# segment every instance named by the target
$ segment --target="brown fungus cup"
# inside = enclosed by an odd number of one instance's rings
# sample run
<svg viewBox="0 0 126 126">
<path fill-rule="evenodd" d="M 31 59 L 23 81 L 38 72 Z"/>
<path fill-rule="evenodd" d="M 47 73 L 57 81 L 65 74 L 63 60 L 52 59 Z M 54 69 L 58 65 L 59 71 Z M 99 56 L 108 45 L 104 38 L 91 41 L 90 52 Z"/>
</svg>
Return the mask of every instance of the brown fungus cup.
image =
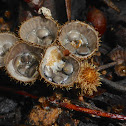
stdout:
<svg viewBox="0 0 126 126">
<path fill-rule="evenodd" d="M 39 69 L 39 70 L 41 77 L 45 79 L 45 81 L 46 81 L 54 87 L 54 88 L 57 87 L 63 88 L 64 87 L 68 89 L 71 87 L 73 87 L 74 83 L 76 80 L 78 75 L 79 69 L 80 66 L 78 61 L 74 58 L 71 56 L 64 56 L 63 53 L 63 48 L 59 46 L 50 46 L 52 47 L 48 47 L 46 51 L 43 59 L 40 64 Z"/>
<path fill-rule="evenodd" d="M 0 67 L 6 66 L 5 65 L 4 61 L 7 53 L 11 47 L 15 44 L 18 39 L 14 34 L 7 32 L 2 32 L 4 33 L 0 33 Z"/>
<path fill-rule="evenodd" d="M 58 26 L 57 21 L 56 23 L 53 19 L 43 18 L 38 16 L 36 17 L 30 18 L 30 19 L 24 22 L 21 26 L 19 30 L 19 35 L 23 40 L 42 47 L 47 47 L 49 46 L 56 41 L 57 35 Z"/>
<path fill-rule="evenodd" d="M 123 64 L 125 63 L 126 65 L 126 49 L 125 49 L 120 46 L 118 46 L 114 48 L 108 55 L 112 61 L 113 60 L 115 63 L 116 61 L 118 65 Z"/>
<path fill-rule="evenodd" d="M 7 71 L 10 76 L 18 81 L 26 83 L 30 82 L 34 82 L 37 78 L 39 74 L 38 69 L 39 63 L 42 58 L 42 56 L 43 50 L 37 47 L 31 46 L 25 43 L 20 42 L 16 44 L 11 48 L 11 49 L 8 54 L 5 61 L 6 65 L 6 67 Z"/>
<path fill-rule="evenodd" d="M 89 25 L 84 22 L 78 21 L 71 21 L 73 22 L 69 22 L 64 25 L 63 26 L 59 31 L 59 35 L 58 40 L 60 43 L 64 48 L 69 50 L 72 55 L 73 55 L 80 59 L 85 59 L 89 58 L 98 50 L 99 44 L 99 40 L 98 33 L 93 27 Z"/>
</svg>

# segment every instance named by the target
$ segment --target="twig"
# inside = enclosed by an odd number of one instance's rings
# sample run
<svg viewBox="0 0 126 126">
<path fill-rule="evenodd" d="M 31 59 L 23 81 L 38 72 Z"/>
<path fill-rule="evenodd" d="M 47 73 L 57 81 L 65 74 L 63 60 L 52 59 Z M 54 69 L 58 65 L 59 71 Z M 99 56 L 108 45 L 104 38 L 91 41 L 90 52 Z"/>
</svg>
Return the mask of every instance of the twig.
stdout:
<svg viewBox="0 0 126 126">
<path fill-rule="evenodd" d="M 126 86 L 124 86 L 117 82 L 114 82 L 103 77 L 101 77 L 101 81 L 105 83 L 107 85 L 119 91 L 124 92 L 126 93 Z"/>
<path fill-rule="evenodd" d="M 58 102 L 54 100 L 52 101 L 50 100 L 48 101 L 59 106 L 60 107 L 67 108 L 68 109 L 77 111 L 86 113 L 91 114 L 98 116 L 110 118 L 121 120 L 126 120 L 126 116 L 115 114 L 104 112 L 97 110 L 95 110 L 91 109 L 78 106 L 74 105 L 74 104 L 62 102 L 58 103 Z"/>
<path fill-rule="evenodd" d="M 111 118 L 121 120 L 126 120 L 126 116 L 115 114 L 104 112 L 97 110 L 90 109 L 88 108 L 80 107 L 76 105 L 68 103 L 62 102 L 60 102 L 60 103 L 55 100 L 48 99 L 48 101 L 52 104 L 58 105 L 59 107 L 66 108 L 68 109 L 77 111 L 86 113 L 96 115 L 98 116 Z M 19 94 L 25 96 L 32 97 L 30 98 L 36 99 L 40 97 L 35 96 L 24 91 L 17 91 L 13 89 L 9 88 L 7 88 L 0 86 L 0 89 L 3 90 Z M 1 116 L 0 116 L 1 119 L 3 117 Z"/>
<path fill-rule="evenodd" d="M 38 97 L 29 93 L 28 93 L 24 91 L 18 90 L 18 91 L 11 88 L 7 88 L 7 87 L 0 86 L 0 90 L 4 91 L 2 90 L 9 92 L 7 91 L 14 93 L 25 96 L 26 97 L 30 97 L 34 99 L 37 99 Z"/>
<path fill-rule="evenodd" d="M 67 15 L 68 21 L 71 21 L 71 0 L 65 0 L 66 8 Z"/>
<path fill-rule="evenodd" d="M 116 82 L 120 84 L 125 84 L 126 86 L 126 77 L 125 79 L 118 81 Z"/>
<path fill-rule="evenodd" d="M 116 65 L 118 63 L 116 62 L 112 62 L 107 64 L 106 64 L 99 67 L 98 68 L 99 71 L 106 69 L 110 67 L 112 67 Z"/>
<path fill-rule="evenodd" d="M 103 2 L 109 6 L 111 8 L 120 13 L 120 9 L 110 0 L 103 0 Z"/>
</svg>

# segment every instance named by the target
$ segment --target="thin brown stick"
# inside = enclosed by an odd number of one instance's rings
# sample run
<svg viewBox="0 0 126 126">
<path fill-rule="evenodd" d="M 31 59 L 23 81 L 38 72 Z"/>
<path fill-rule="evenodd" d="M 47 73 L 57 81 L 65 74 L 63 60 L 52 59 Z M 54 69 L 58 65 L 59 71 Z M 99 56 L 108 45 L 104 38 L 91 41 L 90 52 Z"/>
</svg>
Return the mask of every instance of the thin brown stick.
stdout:
<svg viewBox="0 0 126 126">
<path fill-rule="evenodd" d="M 31 94 L 25 91 L 14 89 L 2 86 L 0 86 L 0 90 L 5 91 L 12 93 L 17 93 L 15 94 L 23 95 L 25 97 L 30 97 L 34 99 L 38 99 L 39 97 Z"/>
<path fill-rule="evenodd" d="M 68 21 L 71 21 L 71 0 L 65 0 L 66 8 L 67 15 Z"/>
<path fill-rule="evenodd" d="M 126 93 L 126 86 L 122 85 L 117 82 L 114 82 L 103 77 L 101 77 L 101 81 L 103 82 L 107 85 L 119 91 Z"/>
<path fill-rule="evenodd" d="M 120 13 L 120 9 L 110 0 L 103 0 L 105 4 L 106 4 L 111 8 Z"/>
<path fill-rule="evenodd" d="M 50 100 L 48 101 L 59 106 L 60 107 L 66 108 L 70 110 L 73 110 L 81 112 L 95 115 L 103 117 L 111 118 L 121 120 L 126 120 L 126 116 L 122 115 L 115 114 L 99 111 L 100 110 L 95 110 L 83 107 L 78 106 L 70 103 L 64 102 L 59 102 L 61 103 L 54 101 L 56 100 L 50 101 Z"/>
<path fill-rule="evenodd" d="M 99 67 L 98 66 L 98 71 L 100 71 L 108 68 L 111 67 L 115 66 L 117 63 L 118 62 L 112 62 L 107 64 L 106 64 Z"/>
</svg>

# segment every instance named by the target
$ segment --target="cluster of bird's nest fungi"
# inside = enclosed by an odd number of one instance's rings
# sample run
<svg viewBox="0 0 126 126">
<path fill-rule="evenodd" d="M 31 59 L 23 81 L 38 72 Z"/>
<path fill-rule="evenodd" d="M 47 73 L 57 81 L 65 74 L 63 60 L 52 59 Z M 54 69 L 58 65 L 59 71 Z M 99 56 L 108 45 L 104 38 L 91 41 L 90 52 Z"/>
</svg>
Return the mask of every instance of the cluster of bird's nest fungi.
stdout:
<svg viewBox="0 0 126 126">
<path fill-rule="evenodd" d="M 87 20 L 93 24 L 93 26 L 90 24 L 83 21 L 76 20 L 70 21 L 70 11 L 69 7 L 70 1 L 66 1 L 67 13 L 69 21 L 62 25 L 57 22 L 51 15 L 50 10 L 44 7 L 39 10 L 39 15 L 26 20 L 20 25 L 18 32 L 18 36 L 10 32 L 0 32 L 0 67 L 4 67 L 10 77 L 19 82 L 26 84 L 32 85 L 38 79 L 42 79 L 42 84 L 50 85 L 54 88 L 71 90 L 73 88 L 79 90 L 78 95 L 84 96 L 85 95 L 91 96 L 95 92 L 97 92 L 97 87 L 101 85 L 103 81 L 115 89 L 119 88 L 121 91 L 125 91 L 124 86 L 120 85 L 116 85 L 116 83 L 106 79 L 103 76 L 105 71 L 102 70 L 114 66 L 114 70 L 117 76 L 124 77 L 126 76 L 126 61 L 125 57 L 126 53 L 126 50 L 119 46 L 113 49 L 108 55 L 112 62 L 105 65 L 99 65 L 95 58 L 95 56 L 99 55 L 99 46 L 102 45 L 100 38 L 104 33 L 106 29 L 106 21 L 105 17 L 101 11 L 95 8 L 88 12 Z M 96 23 L 93 16 L 96 16 L 97 12 L 102 18 L 101 19 L 103 24 L 101 26 Z M 58 114 L 54 116 L 58 116 L 61 111 L 58 107 L 58 109 L 54 109 L 50 115 L 54 112 Z M 61 104 L 60 106 L 67 107 L 66 105 Z M 50 103 L 55 101 L 49 99 Z M 31 111 L 35 111 L 41 108 L 37 107 L 39 108 Z M 116 7 L 115 10 L 119 11 Z M 69 101 L 66 102 L 69 103 Z"/>
<path fill-rule="evenodd" d="M 72 21 L 65 24 L 59 28 L 58 23 L 53 20 L 53 19 L 45 17 L 37 16 L 25 21 L 20 27 L 19 32 L 19 37 L 16 37 L 14 34 L 6 32 L 0 34 L 1 50 L 1 67 L 5 66 L 7 71 L 10 76 L 18 81 L 26 83 L 33 83 L 37 79 L 39 75 L 49 84 L 56 88 L 57 87 L 65 88 L 70 89 L 75 83 L 77 88 L 81 88 L 84 93 L 87 94 L 92 95 L 93 91 L 97 91 L 97 88 L 100 84 L 100 75 L 94 65 L 88 61 L 95 53 L 98 49 L 99 45 L 99 41 L 98 33 L 93 27 L 89 25 L 84 22 L 78 21 Z"/>
</svg>

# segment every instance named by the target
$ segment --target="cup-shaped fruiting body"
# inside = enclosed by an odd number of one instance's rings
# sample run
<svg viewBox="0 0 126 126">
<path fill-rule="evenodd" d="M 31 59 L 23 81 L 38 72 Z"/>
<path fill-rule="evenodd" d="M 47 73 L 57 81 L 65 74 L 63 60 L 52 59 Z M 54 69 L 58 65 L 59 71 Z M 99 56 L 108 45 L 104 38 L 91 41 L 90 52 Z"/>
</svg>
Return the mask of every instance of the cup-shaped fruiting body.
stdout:
<svg viewBox="0 0 126 126">
<path fill-rule="evenodd" d="M 52 19 L 44 18 L 42 18 L 38 16 L 36 17 L 31 18 L 23 23 L 20 28 L 19 33 L 20 36 L 23 40 L 39 46 L 46 47 L 50 46 L 50 45 L 56 41 L 57 35 L 58 24 Z"/>
<path fill-rule="evenodd" d="M 72 53 L 75 56 L 81 59 L 86 59 L 91 57 L 98 49 L 99 45 L 99 41 L 98 32 L 91 26 L 83 22 L 77 21 L 73 21 L 68 23 L 67 23 L 60 29 L 59 34 L 58 40 L 60 43 L 64 48 L 69 50 L 71 54 Z"/>
<path fill-rule="evenodd" d="M 79 70 L 79 62 L 71 56 L 63 56 L 63 52 L 62 50 L 63 48 L 59 46 L 52 46 L 48 48 L 47 49 L 45 53 L 44 57 L 41 63 L 40 64 L 39 70 L 41 77 L 45 79 L 45 81 L 49 82 L 49 84 L 51 84 L 54 88 L 57 87 L 62 87 L 60 88 L 64 87 L 68 89 L 73 86 L 78 74 Z"/>
<path fill-rule="evenodd" d="M 0 67 L 2 67 L 6 64 L 4 63 L 5 57 L 6 55 L 9 50 L 14 44 L 18 39 L 14 34 L 6 32 L 2 33 L 0 33 Z"/>
<path fill-rule="evenodd" d="M 119 76 L 123 77 L 126 76 L 126 65 L 124 64 L 119 64 L 121 65 L 116 65 L 115 68 L 115 73 Z"/>
<path fill-rule="evenodd" d="M 42 56 L 43 50 L 37 47 L 34 47 L 22 42 L 18 42 L 20 43 L 15 44 L 10 50 L 7 56 L 6 57 L 5 64 L 6 62 L 6 69 L 8 73 L 10 76 L 18 81 L 26 83 L 30 82 L 34 82 L 37 78 L 39 74 L 38 69 L 39 63 L 42 58 Z"/>
<path fill-rule="evenodd" d="M 109 57 L 112 58 L 110 59 L 117 62 L 117 64 L 121 64 L 126 63 L 126 49 L 124 49 L 120 46 L 119 46 L 115 48 L 109 53 Z"/>
<path fill-rule="evenodd" d="M 86 60 L 86 62 L 82 62 L 81 64 L 80 71 L 78 77 L 78 79 L 77 88 L 81 88 L 81 95 L 85 94 L 89 95 L 93 95 L 94 90 L 95 92 L 97 91 L 97 87 L 100 86 L 101 82 L 100 81 L 100 74 L 97 70 L 93 64 L 89 64 Z"/>
</svg>

